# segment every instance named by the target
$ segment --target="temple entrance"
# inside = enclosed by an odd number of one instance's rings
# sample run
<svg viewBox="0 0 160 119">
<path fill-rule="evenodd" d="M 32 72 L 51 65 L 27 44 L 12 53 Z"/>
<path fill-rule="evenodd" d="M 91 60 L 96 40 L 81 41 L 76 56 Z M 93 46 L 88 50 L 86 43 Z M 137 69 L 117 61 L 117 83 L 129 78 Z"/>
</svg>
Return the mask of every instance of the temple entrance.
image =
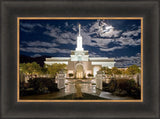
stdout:
<svg viewBox="0 0 160 119">
<path fill-rule="evenodd" d="M 83 66 L 84 65 L 78 64 L 76 68 L 76 78 L 83 78 L 84 77 Z"/>
</svg>

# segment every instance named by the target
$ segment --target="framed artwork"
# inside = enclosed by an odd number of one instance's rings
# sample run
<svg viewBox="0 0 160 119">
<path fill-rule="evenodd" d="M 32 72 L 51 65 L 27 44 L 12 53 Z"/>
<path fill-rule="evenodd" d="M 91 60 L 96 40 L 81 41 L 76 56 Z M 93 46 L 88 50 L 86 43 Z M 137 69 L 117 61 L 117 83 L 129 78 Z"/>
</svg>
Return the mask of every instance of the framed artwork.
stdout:
<svg viewBox="0 0 160 119">
<path fill-rule="evenodd" d="M 21 102 L 38 102 L 90 102 L 137 102 L 143 102 L 143 35 L 143 18 L 137 17 L 70 17 L 26 17 L 17 18 L 17 24 L 18 28 L 17 32 L 18 36 L 17 43 L 18 48 L 17 53 L 17 62 L 18 66 L 17 75 L 19 76 L 17 82 L 17 99 Z"/>
<path fill-rule="evenodd" d="M 52 1 L 48 0 L 44 1 L 38 0 L 25 1 L 13 0 L 11 1 L 5 0 L 1 2 L 1 93 L 1 118 L 78 118 L 150 118 L 159 119 L 159 0 L 152 1 L 148 0 L 138 1 L 133 0 L 129 1 L 122 0 L 108 1 L 98 0 L 90 1 L 86 0 L 82 1 L 73 1 L 69 0 L 59 1 L 58 0 Z"/>
</svg>

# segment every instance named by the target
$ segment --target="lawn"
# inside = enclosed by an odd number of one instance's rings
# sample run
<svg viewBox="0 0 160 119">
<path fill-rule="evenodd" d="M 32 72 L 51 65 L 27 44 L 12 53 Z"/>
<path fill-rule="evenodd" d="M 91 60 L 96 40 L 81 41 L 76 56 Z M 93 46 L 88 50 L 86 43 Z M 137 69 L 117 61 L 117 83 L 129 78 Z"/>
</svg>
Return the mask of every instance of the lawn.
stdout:
<svg viewBox="0 0 160 119">
<path fill-rule="evenodd" d="M 81 98 L 76 98 L 76 94 L 75 93 L 61 97 L 55 99 L 62 100 L 109 100 L 104 98 L 103 98 L 93 95 L 85 93 L 82 93 L 83 97 Z"/>
</svg>

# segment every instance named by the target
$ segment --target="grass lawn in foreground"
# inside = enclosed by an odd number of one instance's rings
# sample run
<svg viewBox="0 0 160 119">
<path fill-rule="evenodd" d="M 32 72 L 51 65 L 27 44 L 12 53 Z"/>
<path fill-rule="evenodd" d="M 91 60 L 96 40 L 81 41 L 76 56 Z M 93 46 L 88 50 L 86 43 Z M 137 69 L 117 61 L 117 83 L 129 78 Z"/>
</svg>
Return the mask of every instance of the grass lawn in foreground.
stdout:
<svg viewBox="0 0 160 119">
<path fill-rule="evenodd" d="M 55 99 L 60 100 L 107 100 L 109 99 L 99 97 L 97 96 L 85 93 L 82 93 L 83 97 L 81 98 L 76 98 L 76 94 L 75 93 L 61 97 Z"/>
<path fill-rule="evenodd" d="M 25 96 L 19 98 L 22 100 L 107 100 L 109 99 L 99 97 L 97 96 L 85 93 L 82 93 L 83 97 L 81 98 L 76 98 L 76 93 L 70 94 L 65 96 L 57 97 L 58 98 L 54 97 L 57 95 L 54 96 L 54 93 L 50 93 L 52 94 L 47 94 L 39 95 Z"/>
</svg>

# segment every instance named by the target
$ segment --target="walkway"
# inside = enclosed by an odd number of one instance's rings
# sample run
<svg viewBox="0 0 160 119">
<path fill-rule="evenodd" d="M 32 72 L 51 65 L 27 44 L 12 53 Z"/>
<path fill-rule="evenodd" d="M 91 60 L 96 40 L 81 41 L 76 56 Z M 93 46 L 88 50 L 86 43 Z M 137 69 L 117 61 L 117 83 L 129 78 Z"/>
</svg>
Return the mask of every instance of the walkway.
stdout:
<svg viewBox="0 0 160 119">
<path fill-rule="evenodd" d="M 36 100 L 41 99 L 41 100 L 46 99 L 53 99 L 64 96 L 74 93 L 76 93 L 76 91 L 75 84 L 78 83 L 81 87 L 81 89 L 82 93 L 86 93 L 90 94 L 104 98 L 114 100 L 130 100 L 134 98 L 128 97 L 123 97 L 115 96 L 113 95 L 109 92 L 102 91 L 96 88 L 95 81 L 96 80 L 86 79 L 69 79 L 65 81 L 67 82 L 66 83 L 65 88 L 60 90 L 60 91 L 48 94 L 39 95 L 29 96 L 22 97 L 22 99 L 38 99 Z"/>
</svg>

